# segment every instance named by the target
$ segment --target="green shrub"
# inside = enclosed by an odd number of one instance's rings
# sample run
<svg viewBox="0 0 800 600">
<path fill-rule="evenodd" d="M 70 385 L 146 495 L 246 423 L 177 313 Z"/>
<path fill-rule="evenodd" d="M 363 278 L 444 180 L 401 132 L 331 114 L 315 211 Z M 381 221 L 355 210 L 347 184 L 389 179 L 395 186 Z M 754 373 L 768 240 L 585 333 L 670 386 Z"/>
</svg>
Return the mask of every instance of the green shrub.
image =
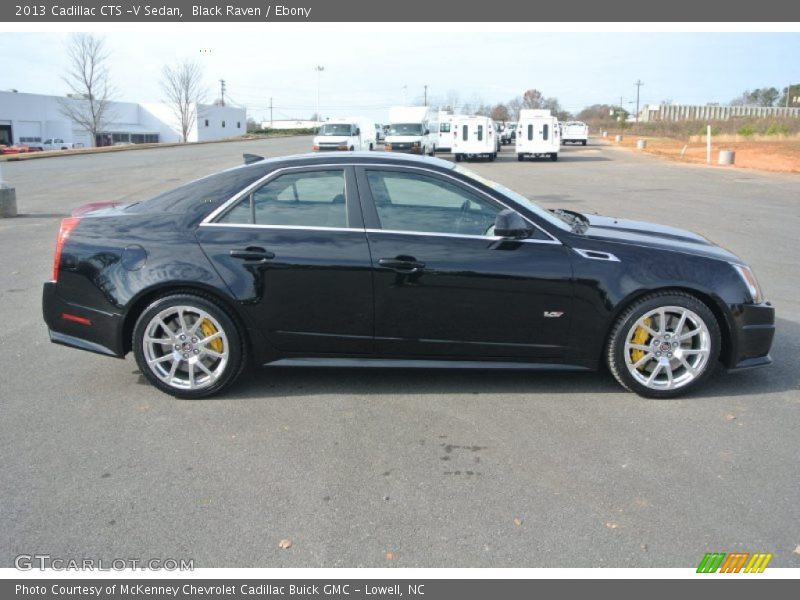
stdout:
<svg viewBox="0 0 800 600">
<path fill-rule="evenodd" d="M 754 127 L 751 123 L 747 123 L 742 125 L 737 132 L 739 135 L 747 137 L 753 136 L 756 132 Z"/>
<path fill-rule="evenodd" d="M 775 122 L 772 122 L 767 128 L 764 132 L 766 136 L 767 135 L 786 135 L 791 132 L 787 125 Z"/>
</svg>

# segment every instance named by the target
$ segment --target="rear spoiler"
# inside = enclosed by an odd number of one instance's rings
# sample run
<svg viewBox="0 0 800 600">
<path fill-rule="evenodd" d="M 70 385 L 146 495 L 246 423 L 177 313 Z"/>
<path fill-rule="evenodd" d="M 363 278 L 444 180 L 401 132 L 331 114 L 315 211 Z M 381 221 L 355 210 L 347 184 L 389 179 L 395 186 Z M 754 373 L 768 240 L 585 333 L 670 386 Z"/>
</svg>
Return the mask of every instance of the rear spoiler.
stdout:
<svg viewBox="0 0 800 600">
<path fill-rule="evenodd" d="M 244 165 L 250 164 L 264 160 L 264 157 L 258 155 L 247 153 L 243 153 Z"/>
</svg>

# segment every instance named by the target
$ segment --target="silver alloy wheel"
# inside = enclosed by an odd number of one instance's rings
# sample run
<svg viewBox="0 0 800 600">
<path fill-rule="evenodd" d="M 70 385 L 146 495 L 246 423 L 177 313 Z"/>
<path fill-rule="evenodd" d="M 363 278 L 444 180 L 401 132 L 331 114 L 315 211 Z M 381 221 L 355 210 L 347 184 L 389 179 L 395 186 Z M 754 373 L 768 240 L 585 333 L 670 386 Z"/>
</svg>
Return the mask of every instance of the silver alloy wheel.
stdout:
<svg viewBox="0 0 800 600">
<path fill-rule="evenodd" d="M 197 390 L 212 386 L 224 372 L 229 360 L 229 343 L 224 330 L 218 321 L 206 311 L 192 306 L 172 306 L 156 314 L 147 324 L 142 342 L 144 356 L 148 366 L 154 375 L 168 385 L 177 389 Z"/>
<path fill-rule="evenodd" d="M 706 368 L 711 350 L 711 338 L 707 325 L 699 315 L 689 309 L 679 306 L 664 306 L 650 311 L 640 317 L 626 333 L 624 350 L 625 362 L 629 372 L 637 382 L 653 390 L 672 390 L 686 386 L 702 374 Z"/>
</svg>

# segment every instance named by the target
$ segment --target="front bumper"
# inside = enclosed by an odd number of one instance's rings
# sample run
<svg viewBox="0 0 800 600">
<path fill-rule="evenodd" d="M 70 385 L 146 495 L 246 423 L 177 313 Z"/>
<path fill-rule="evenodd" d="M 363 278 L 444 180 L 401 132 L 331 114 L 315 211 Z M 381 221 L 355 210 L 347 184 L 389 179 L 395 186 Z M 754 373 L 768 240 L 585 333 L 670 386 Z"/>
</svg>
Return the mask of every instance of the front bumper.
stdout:
<svg viewBox="0 0 800 600">
<path fill-rule="evenodd" d="M 770 365 L 773 361 L 769 355 L 775 332 L 775 308 L 767 302 L 760 304 L 743 304 L 734 313 L 734 323 L 731 344 L 731 354 L 727 366 L 730 371 L 748 369 Z"/>
<path fill-rule="evenodd" d="M 386 151 L 395 152 L 409 153 L 414 154 L 422 154 L 422 147 L 418 145 L 413 147 L 411 143 L 392 143 L 386 142 L 384 148 Z"/>
<path fill-rule="evenodd" d="M 58 295 L 56 282 L 51 281 L 44 283 L 42 302 L 43 317 L 48 327 L 50 339 L 54 343 L 115 357 L 123 358 L 124 352 L 121 341 L 122 319 L 120 315 L 105 312 L 68 302 Z M 90 323 L 78 322 L 74 317 Z M 65 318 L 66 314 L 73 318 Z"/>
</svg>

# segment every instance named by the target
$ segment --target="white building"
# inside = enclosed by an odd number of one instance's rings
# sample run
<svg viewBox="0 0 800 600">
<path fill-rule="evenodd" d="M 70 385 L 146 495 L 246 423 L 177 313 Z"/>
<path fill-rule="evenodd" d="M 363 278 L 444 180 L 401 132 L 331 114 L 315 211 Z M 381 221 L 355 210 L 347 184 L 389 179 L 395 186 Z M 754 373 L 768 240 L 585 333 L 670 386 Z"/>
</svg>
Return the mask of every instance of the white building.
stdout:
<svg viewBox="0 0 800 600">
<path fill-rule="evenodd" d="M 285 120 L 261 121 L 261 129 L 291 130 L 289 129 L 310 129 L 319 127 L 324 122 L 312 120 L 295 120 L 287 119 Z"/>
<path fill-rule="evenodd" d="M 98 145 L 110 145 L 116 143 L 150 143 L 182 141 L 180 122 L 169 105 L 162 103 L 111 102 L 108 114 L 107 124 L 94 141 L 89 132 L 63 114 L 62 103 L 67 102 L 76 103 L 81 101 L 64 97 L 12 92 L 0 92 L 0 143 L 5 145 L 39 143 L 48 138 L 58 138 L 88 147 Z M 246 109 L 237 107 L 199 104 L 196 108 L 197 119 L 188 136 L 190 142 L 217 140 L 243 135 L 246 131 Z"/>
</svg>

